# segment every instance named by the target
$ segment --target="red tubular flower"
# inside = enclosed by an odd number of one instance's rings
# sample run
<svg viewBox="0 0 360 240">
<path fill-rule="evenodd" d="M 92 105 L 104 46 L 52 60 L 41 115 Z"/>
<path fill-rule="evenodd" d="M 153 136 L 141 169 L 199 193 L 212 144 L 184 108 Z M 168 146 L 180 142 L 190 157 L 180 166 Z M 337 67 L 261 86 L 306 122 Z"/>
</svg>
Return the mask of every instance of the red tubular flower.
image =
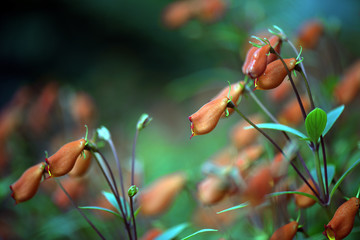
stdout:
<svg viewBox="0 0 360 240">
<path fill-rule="evenodd" d="M 249 62 L 246 71 L 245 69 L 245 73 L 254 79 L 262 75 L 264 72 L 267 66 L 267 54 L 268 54 L 270 50 L 270 46 L 268 45 L 266 45 L 262 47 L 257 49 L 254 52 Z"/>
<path fill-rule="evenodd" d="M 284 66 L 281 60 L 279 59 L 267 65 L 267 67 L 264 73 L 255 80 L 255 85 L 256 89 L 265 90 L 267 90 L 275 88 L 279 86 L 283 81 L 287 75 L 287 71 Z M 297 62 L 295 58 L 291 58 L 289 59 L 284 59 L 284 61 L 289 71 L 291 71 L 295 68 L 296 62 Z"/>
<path fill-rule="evenodd" d="M 216 126 L 222 115 L 222 114 L 226 109 L 228 101 L 228 97 L 221 97 L 213 100 L 204 105 L 195 113 L 188 117 L 191 123 L 191 130 L 192 134 L 190 138 L 196 135 L 201 135 L 206 134 L 212 131 Z"/>
<path fill-rule="evenodd" d="M 84 149 L 86 141 L 85 139 L 80 139 L 66 144 L 60 148 L 57 152 L 47 159 L 48 166 L 47 169 L 50 175 L 54 177 L 62 176 L 70 172 L 74 166 L 77 159 L 81 153 Z"/>
<path fill-rule="evenodd" d="M 351 231 L 353 227 L 355 217 L 358 212 L 359 208 L 359 199 L 355 197 L 352 197 L 347 201 L 340 206 L 336 211 L 333 217 L 330 221 L 325 227 L 325 231 L 323 233 L 328 239 L 333 240 L 341 240 L 350 234 Z"/>
<path fill-rule="evenodd" d="M 11 185 L 10 184 L 10 188 L 12 192 L 12 196 L 16 202 L 18 205 L 18 203 L 26 201 L 32 198 L 36 193 L 38 189 L 44 171 L 45 165 L 45 163 L 39 163 L 27 169 L 17 181 Z"/>
<path fill-rule="evenodd" d="M 84 175 L 87 171 L 88 170 L 91 163 L 92 154 L 91 153 L 89 150 L 84 150 L 84 154 L 80 154 L 77 158 L 75 164 L 71 170 L 68 174 L 69 176 L 74 177 L 78 177 Z M 85 157 L 84 159 L 84 155 L 85 153 Z"/>
<path fill-rule="evenodd" d="M 316 203 L 317 202 L 313 199 L 299 194 L 295 194 L 294 196 L 296 205 L 300 208 L 306 208 L 310 207 Z M 303 185 L 295 191 L 306 193 L 315 196 L 313 192 L 308 186 L 306 183 L 303 183 Z M 310 179 L 307 180 L 313 189 L 318 193 L 316 188 L 312 180 Z"/>
<path fill-rule="evenodd" d="M 274 232 L 270 239 L 271 240 L 291 240 L 294 238 L 298 228 L 298 223 L 295 221 L 293 221 L 281 227 Z"/>
<path fill-rule="evenodd" d="M 213 100 L 219 98 L 223 98 L 228 96 L 228 94 L 230 98 L 236 107 L 237 103 L 237 102 L 241 94 L 243 93 L 245 84 L 242 80 L 241 82 L 235 83 L 230 86 L 226 87 L 223 89 L 221 91 L 218 95 L 213 98 Z M 234 110 L 233 108 L 228 108 L 229 114 L 232 114 Z M 221 117 L 225 117 L 225 112 L 222 113 Z M 230 94 L 229 92 L 230 89 Z"/>
</svg>

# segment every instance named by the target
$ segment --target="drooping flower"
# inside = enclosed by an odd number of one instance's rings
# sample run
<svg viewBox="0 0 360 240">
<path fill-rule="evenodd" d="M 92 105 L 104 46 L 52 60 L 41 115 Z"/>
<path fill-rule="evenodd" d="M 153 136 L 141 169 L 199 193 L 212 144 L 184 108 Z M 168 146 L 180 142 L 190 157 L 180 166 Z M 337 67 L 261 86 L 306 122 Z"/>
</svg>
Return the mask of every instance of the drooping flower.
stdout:
<svg viewBox="0 0 360 240">
<path fill-rule="evenodd" d="M 297 194 L 294 195 L 296 205 L 300 208 L 306 208 L 310 207 L 316 203 L 317 202 L 313 199 L 303 195 Z M 296 191 L 306 193 L 315 196 L 315 195 L 313 192 L 306 183 L 303 183 L 301 187 L 296 190 Z M 307 180 L 313 189 L 318 193 L 313 181 L 310 179 Z"/>
<path fill-rule="evenodd" d="M 287 75 L 287 71 L 284 66 L 281 60 L 279 59 L 274 61 L 267 65 L 266 69 L 255 81 L 255 85 L 256 89 L 265 90 L 267 90 L 275 88 L 279 86 L 283 81 Z M 297 62 L 295 58 L 291 58 L 289 59 L 284 59 L 284 61 L 287 67 L 290 72 L 295 68 L 296 62 Z"/>
<path fill-rule="evenodd" d="M 198 184 L 198 198 L 201 203 L 205 205 L 212 205 L 217 203 L 221 201 L 226 195 L 230 187 L 230 185 L 226 179 L 214 175 L 210 175 Z"/>
<path fill-rule="evenodd" d="M 71 170 L 68 174 L 70 176 L 74 177 L 78 177 L 84 175 L 90 167 L 92 155 L 90 151 L 88 150 L 84 150 L 84 154 L 80 154 L 77 158 L 75 164 Z"/>
<path fill-rule="evenodd" d="M 237 106 L 237 102 L 241 95 L 243 94 L 244 90 L 245 83 L 242 81 L 240 82 L 239 82 L 232 84 L 229 86 L 222 89 L 219 94 L 214 97 L 213 100 L 219 98 L 229 97 L 231 99 L 235 106 Z M 232 114 L 234 110 L 233 108 L 228 108 L 229 115 L 230 114 Z M 224 111 L 221 116 L 221 117 L 225 117 L 226 115 Z"/>
<path fill-rule="evenodd" d="M 355 99 L 355 98 L 358 94 L 360 89 L 360 60 L 358 60 L 348 68 L 345 73 L 340 82 L 336 85 L 334 93 L 334 95 L 338 103 L 343 104 L 348 104 Z"/>
<path fill-rule="evenodd" d="M 298 222 L 294 221 L 291 222 L 281 227 L 274 232 L 270 239 L 271 240 L 292 240 L 295 236 L 297 232 L 298 228 Z"/>
<path fill-rule="evenodd" d="M 315 48 L 319 41 L 321 36 L 322 36 L 324 28 L 322 23 L 320 21 L 316 20 L 312 20 L 305 23 L 301 27 L 298 36 L 298 44 L 307 49 L 311 49 Z"/>
<path fill-rule="evenodd" d="M 228 98 L 226 97 L 219 97 L 209 102 L 204 105 L 195 113 L 188 117 L 191 123 L 191 130 L 192 134 L 191 137 L 195 136 L 196 135 L 201 135 L 206 134 L 210 132 L 215 128 L 223 113 L 226 110 L 228 102 Z"/>
<path fill-rule="evenodd" d="M 32 198 L 36 193 L 38 189 L 44 172 L 45 164 L 44 162 L 37 164 L 27 169 L 17 181 L 11 185 L 10 186 L 11 192 L 12 190 L 12 195 L 11 195 L 14 199 L 16 203 L 18 203 L 26 201 Z"/>
<path fill-rule="evenodd" d="M 55 177 L 62 176 L 70 172 L 74 166 L 77 159 L 84 149 L 85 148 L 86 140 L 84 139 L 80 139 L 66 144 L 59 149 L 56 153 L 49 157 L 46 161 L 48 164 L 47 169 L 50 175 L 51 176 Z"/>
<path fill-rule="evenodd" d="M 323 233 L 328 239 L 333 240 L 341 240 L 347 236 L 349 235 L 352 230 L 354 224 L 354 220 L 357 213 L 358 213 L 359 207 L 359 199 L 355 197 L 352 197 L 347 201 L 340 206 L 336 211 L 333 217 L 330 221 L 325 227 L 325 231 Z"/>
</svg>

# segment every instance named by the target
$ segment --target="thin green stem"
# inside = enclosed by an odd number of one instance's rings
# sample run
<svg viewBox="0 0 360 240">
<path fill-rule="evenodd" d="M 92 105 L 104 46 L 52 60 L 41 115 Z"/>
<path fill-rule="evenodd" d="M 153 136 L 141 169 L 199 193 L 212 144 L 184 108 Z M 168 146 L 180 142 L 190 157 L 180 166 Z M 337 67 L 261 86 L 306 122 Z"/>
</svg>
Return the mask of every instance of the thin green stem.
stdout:
<svg viewBox="0 0 360 240">
<path fill-rule="evenodd" d="M 321 193 L 321 197 L 322 195 L 325 199 L 325 192 L 323 178 L 322 176 L 321 165 L 319 154 L 318 147 L 316 147 L 316 151 L 314 152 L 315 158 L 315 166 L 318 180 L 320 187 Z"/>
<path fill-rule="evenodd" d="M 136 224 L 134 212 L 133 201 L 133 197 L 129 197 L 130 199 L 130 205 L 132 218 L 133 224 L 134 236 L 135 240 L 137 240 L 137 233 Z"/>
<path fill-rule="evenodd" d="M 101 233 L 90 220 L 81 210 L 77 205 L 69 194 L 65 189 L 57 178 L 53 178 L 55 181 L 59 186 L 68 198 L 72 204 L 82 216 L 89 224 L 99 236 L 101 239 L 105 239 L 105 238 Z"/>
<path fill-rule="evenodd" d="M 320 139 L 322 151 L 323 163 L 324 167 L 325 183 L 325 192 L 326 190 L 325 202 L 329 202 L 329 186 L 328 179 L 327 166 L 326 151 L 325 147 L 324 138 L 325 137 L 321 136 Z"/>
</svg>

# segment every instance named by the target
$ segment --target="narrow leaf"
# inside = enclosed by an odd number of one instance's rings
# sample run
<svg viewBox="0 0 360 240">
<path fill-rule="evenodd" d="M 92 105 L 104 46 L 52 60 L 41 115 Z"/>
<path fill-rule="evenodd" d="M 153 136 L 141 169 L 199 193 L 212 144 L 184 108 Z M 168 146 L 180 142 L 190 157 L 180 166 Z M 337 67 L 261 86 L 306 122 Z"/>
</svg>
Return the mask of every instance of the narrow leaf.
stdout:
<svg viewBox="0 0 360 240">
<path fill-rule="evenodd" d="M 186 237 L 181 239 L 181 240 L 185 240 L 190 238 L 198 234 L 205 232 L 215 232 L 219 230 L 213 229 L 203 229 L 201 230 L 200 230 Z"/>
<path fill-rule="evenodd" d="M 310 194 L 305 193 L 296 191 L 284 191 L 282 192 L 276 192 L 268 194 L 267 197 L 273 197 L 281 195 L 290 194 L 297 194 L 301 195 L 314 199 L 316 201 L 318 201 L 318 199 L 314 196 Z"/>
<path fill-rule="evenodd" d="M 95 206 L 79 206 L 80 209 L 85 209 L 98 210 L 107 212 L 115 215 L 121 218 L 122 218 L 122 216 L 115 212 L 109 209 Z"/>
<path fill-rule="evenodd" d="M 307 116 L 305 122 L 306 129 L 309 137 L 315 143 L 317 143 L 325 128 L 327 121 L 327 117 L 326 112 L 319 108 L 316 108 L 310 112 Z"/>
<path fill-rule="evenodd" d="M 234 210 L 243 208 L 249 205 L 249 204 L 250 203 L 247 202 L 243 203 L 239 205 L 223 210 L 216 213 L 218 214 Z"/>
<path fill-rule="evenodd" d="M 104 191 L 102 191 L 102 193 L 106 198 L 109 202 L 110 203 L 117 209 L 120 214 L 120 211 L 121 213 L 120 208 L 115 197 L 113 193 Z M 128 212 L 130 212 L 130 208 L 127 202 L 121 197 L 120 196 L 120 201 L 122 205 L 122 206 L 124 210 L 126 206 L 127 213 Z"/>
<path fill-rule="evenodd" d="M 176 237 L 187 227 L 188 227 L 188 223 L 184 223 L 177 225 L 169 229 L 160 235 L 155 238 L 154 240 L 167 240 L 172 239 Z"/>
<path fill-rule="evenodd" d="M 301 138 L 307 138 L 306 135 L 295 129 L 285 125 L 273 123 L 263 123 L 255 125 L 260 128 L 266 129 L 270 129 L 282 131 L 288 132 L 293 134 Z M 247 126 L 249 127 L 245 127 L 245 129 L 249 129 L 254 128 L 251 126 Z"/>
<path fill-rule="evenodd" d="M 340 178 L 335 184 L 330 194 L 330 200 L 331 198 L 339 186 L 348 174 L 358 165 L 359 165 L 360 161 L 360 159 L 358 159 L 351 167 L 347 169 L 347 170 Z"/>
<path fill-rule="evenodd" d="M 325 136 L 327 132 L 328 132 L 339 117 L 342 113 L 344 109 L 344 105 L 342 105 L 338 107 L 327 113 L 327 121 L 326 126 L 323 133 L 323 136 Z"/>
</svg>

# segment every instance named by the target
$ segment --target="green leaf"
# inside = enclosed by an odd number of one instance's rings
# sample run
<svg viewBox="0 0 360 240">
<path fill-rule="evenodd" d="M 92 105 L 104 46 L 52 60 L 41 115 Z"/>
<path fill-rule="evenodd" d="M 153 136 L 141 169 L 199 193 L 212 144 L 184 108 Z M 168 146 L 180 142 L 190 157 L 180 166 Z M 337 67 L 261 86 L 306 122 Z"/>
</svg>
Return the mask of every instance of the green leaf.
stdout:
<svg viewBox="0 0 360 240">
<path fill-rule="evenodd" d="M 332 183 L 331 182 L 334 177 L 335 173 L 335 165 L 331 164 L 327 164 L 327 171 L 328 183 Z M 310 173 L 314 179 L 314 180 L 318 182 L 317 173 L 316 175 L 316 170 L 315 168 L 311 170 Z M 321 170 L 323 178 L 323 182 L 325 183 L 325 173 L 324 168 L 321 168 Z"/>
<path fill-rule="evenodd" d="M 120 209 L 120 208 L 115 197 L 113 193 L 104 191 L 102 191 L 102 193 L 106 198 L 109 202 L 110 203 L 116 208 L 119 213 L 121 212 Z M 122 206 L 124 210 L 126 206 L 126 210 L 125 213 L 127 210 L 128 214 L 130 212 L 130 208 L 125 200 L 121 197 L 120 196 L 120 201 L 122 205 Z"/>
<path fill-rule="evenodd" d="M 305 193 L 296 191 L 285 191 L 281 192 L 276 192 L 268 194 L 267 197 L 273 197 L 281 195 L 290 194 L 297 194 L 301 195 L 306 196 L 315 200 L 316 201 L 318 201 L 318 199 L 314 196 L 310 194 Z"/>
<path fill-rule="evenodd" d="M 79 206 L 80 209 L 85 209 L 98 210 L 107 212 L 115 215 L 121 218 L 123 217 L 119 214 L 109 209 L 95 206 Z"/>
<path fill-rule="evenodd" d="M 178 236 L 189 224 L 187 223 L 184 223 L 177 225 L 169 229 L 154 239 L 155 240 L 169 240 L 174 238 Z"/>
<path fill-rule="evenodd" d="M 344 109 L 344 105 L 342 105 L 338 107 L 327 113 L 327 121 L 326 126 L 323 132 L 323 136 L 327 135 L 326 134 L 331 128 L 335 122 L 339 117 L 342 113 Z"/>
<path fill-rule="evenodd" d="M 288 132 L 293 134 L 301 138 L 307 138 L 306 135 L 295 129 L 285 125 L 273 123 L 263 123 L 259 124 L 256 124 L 257 127 L 265 129 L 270 129 L 282 131 Z M 254 128 L 251 126 L 247 126 L 249 127 L 245 127 L 244 129 L 249 129 Z"/>
<path fill-rule="evenodd" d="M 213 229 L 203 229 L 201 230 L 200 230 L 186 237 L 181 239 L 181 240 L 185 240 L 190 238 L 200 233 L 207 232 L 214 232 L 219 230 Z"/>
<path fill-rule="evenodd" d="M 243 203 L 239 205 L 223 210 L 216 213 L 218 214 L 234 210 L 243 208 L 249 205 L 249 204 L 250 203 L 247 202 Z"/>
<path fill-rule="evenodd" d="M 327 121 L 327 117 L 326 112 L 319 108 L 316 108 L 310 112 L 307 116 L 305 122 L 305 124 L 308 135 L 312 141 L 312 142 L 317 143 L 319 138 L 322 134 L 325 128 Z"/>
<path fill-rule="evenodd" d="M 331 199 L 333 195 L 339 186 L 348 174 L 358 165 L 359 165 L 360 161 L 360 159 L 359 159 L 348 169 L 347 170 L 340 178 L 335 184 L 332 190 L 331 189 L 330 198 Z"/>
<path fill-rule="evenodd" d="M 106 141 L 109 141 L 111 139 L 111 135 L 109 131 L 105 126 L 101 126 L 101 127 L 97 129 L 98 136 L 101 140 L 102 139 Z"/>
</svg>

